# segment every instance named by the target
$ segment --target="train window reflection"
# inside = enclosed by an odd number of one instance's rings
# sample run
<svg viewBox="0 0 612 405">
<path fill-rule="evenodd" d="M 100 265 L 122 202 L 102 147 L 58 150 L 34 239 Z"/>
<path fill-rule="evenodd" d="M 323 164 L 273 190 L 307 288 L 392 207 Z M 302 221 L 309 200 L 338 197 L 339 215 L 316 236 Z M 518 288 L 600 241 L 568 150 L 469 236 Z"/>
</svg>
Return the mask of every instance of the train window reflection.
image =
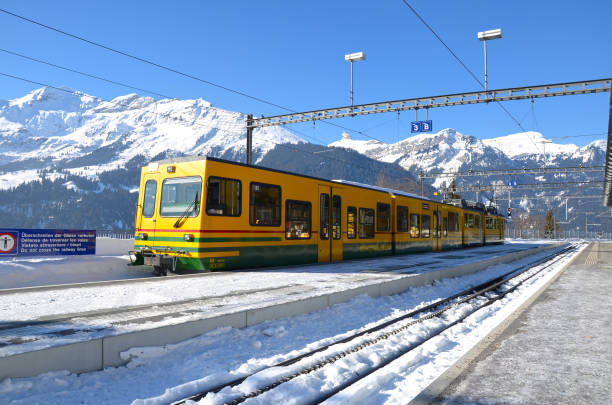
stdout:
<svg viewBox="0 0 612 405">
<path fill-rule="evenodd" d="M 404 206 L 397 206 L 397 232 L 408 232 L 409 230 L 409 226 L 408 207 Z"/>
<path fill-rule="evenodd" d="M 374 219 L 375 215 L 374 213 L 374 209 L 366 208 L 359 208 L 359 238 L 374 238 L 375 233 L 374 228 Z"/>
<path fill-rule="evenodd" d="M 357 211 L 356 207 L 348 207 L 347 210 L 347 238 L 352 239 L 356 238 L 357 218 Z"/>
<path fill-rule="evenodd" d="M 410 235 L 412 238 L 416 238 L 420 237 L 420 216 L 417 214 L 411 214 L 410 217 Z"/>
<path fill-rule="evenodd" d="M 249 221 L 252 226 L 281 226 L 281 186 L 275 185 L 252 182 L 250 186 L 250 210 Z"/>
<path fill-rule="evenodd" d="M 144 198 L 142 212 L 143 217 L 153 217 L 155 210 L 155 203 L 157 183 L 155 180 L 148 180 L 145 185 Z"/>
<path fill-rule="evenodd" d="M 206 212 L 208 215 L 231 216 L 241 216 L 241 182 L 238 180 L 211 176 L 208 180 L 207 187 Z"/>
<path fill-rule="evenodd" d="M 320 196 L 320 240 L 327 240 L 329 237 L 329 194 L 323 193 Z"/>
<path fill-rule="evenodd" d="M 332 235 L 333 239 L 340 239 L 342 235 L 341 226 L 341 197 L 336 195 L 332 196 Z"/>
<path fill-rule="evenodd" d="M 425 238 L 429 238 L 430 236 L 430 226 L 431 220 L 429 215 L 422 215 L 421 233 L 421 237 Z"/>
<path fill-rule="evenodd" d="M 199 198 L 202 187 L 202 181 L 200 177 L 185 177 L 183 178 L 172 178 L 164 180 L 162 185 L 160 215 L 168 217 L 196 217 L 199 215 L 200 203 Z"/>
<path fill-rule="evenodd" d="M 377 211 L 376 232 L 386 232 L 390 231 L 390 215 L 391 211 L 390 209 L 390 205 L 385 203 L 377 203 Z"/>
<path fill-rule="evenodd" d="M 286 218 L 285 231 L 286 239 L 309 239 L 311 236 L 311 202 L 288 200 L 286 202 Z"/>
</svg>

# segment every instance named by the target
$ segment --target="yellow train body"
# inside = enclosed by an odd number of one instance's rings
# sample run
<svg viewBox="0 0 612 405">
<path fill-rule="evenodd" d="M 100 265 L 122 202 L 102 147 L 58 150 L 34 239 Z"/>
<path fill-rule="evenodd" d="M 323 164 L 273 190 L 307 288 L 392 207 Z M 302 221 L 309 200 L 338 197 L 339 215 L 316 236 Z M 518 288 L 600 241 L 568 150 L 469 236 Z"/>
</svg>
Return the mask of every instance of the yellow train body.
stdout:
<svg viewBox="0 0 612 405">
<path fill-rule="evenodd" d="M 138 203 L 135 220 L 135 251 L 140 263 L 152 265 L 160 271 L 173 270 L 209 270 L 324 262 L 416 252 L 438 251 L 488 243 L 503 243 L 504 217 L 496 214 L 442 203 L 401 192 L 345 182 L 321 179 L 210 158 L 194 157 L 172 159 L 151 163 L 142 169 Z"/>
</svg>

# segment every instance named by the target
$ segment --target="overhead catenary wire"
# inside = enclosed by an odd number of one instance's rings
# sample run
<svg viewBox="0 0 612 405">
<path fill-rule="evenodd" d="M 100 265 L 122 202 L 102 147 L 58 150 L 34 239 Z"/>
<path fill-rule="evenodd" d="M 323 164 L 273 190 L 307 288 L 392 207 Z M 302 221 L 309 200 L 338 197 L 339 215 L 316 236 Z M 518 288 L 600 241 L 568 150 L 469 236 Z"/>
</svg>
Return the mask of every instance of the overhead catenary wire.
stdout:
<svg viewBox="0 0 612 405">
<path fill-rule="evenodd" d="M 53 31 L 72 38 L 103 49 L 161 69 L 202 83 L 207 84 L 238 95 L 281 109 L 293 113 L 299 112 L 293 109 L 246 93 L 196 76 L 192 74 L 186 73 L 150 60 L 104 45 L 100 43 L 60 29 L 12 12 L 6 9 L 0 8 L 0 12 Z M 367 137 L 380 142 L 384 142 L 367 134 L 362 131 L 355 130 L 344 126 L 328 122 L 326 124 Z"/>
</svg>

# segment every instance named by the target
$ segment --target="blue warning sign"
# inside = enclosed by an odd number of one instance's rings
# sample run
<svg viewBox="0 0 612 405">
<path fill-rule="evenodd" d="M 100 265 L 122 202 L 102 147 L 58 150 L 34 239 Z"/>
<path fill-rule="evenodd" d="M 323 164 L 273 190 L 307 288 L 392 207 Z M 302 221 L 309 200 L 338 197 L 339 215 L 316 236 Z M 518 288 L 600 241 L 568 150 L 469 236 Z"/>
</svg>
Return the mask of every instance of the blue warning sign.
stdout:
<svg viewBox="0 0 612 405">
<path fill-rule="evenodd" d="M 0 257 L 7 256 L 48 256 L 71 255 L 95 255 L 96 235 L 96 230 L 75 230 L 41 229 L 0 229 Z"/>
</svg>

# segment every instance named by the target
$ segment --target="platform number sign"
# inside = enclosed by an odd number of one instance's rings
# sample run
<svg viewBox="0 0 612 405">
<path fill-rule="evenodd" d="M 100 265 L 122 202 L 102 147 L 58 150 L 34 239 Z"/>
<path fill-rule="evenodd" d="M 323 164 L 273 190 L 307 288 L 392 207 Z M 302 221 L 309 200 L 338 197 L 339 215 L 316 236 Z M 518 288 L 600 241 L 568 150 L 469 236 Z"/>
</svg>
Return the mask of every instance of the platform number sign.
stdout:
<svg viewBox="0 0 612 405">
<path fill-rule="evenodd" d="M 16 232 L 0 232 L 0 256 L 11 255 L 16 255 L 18 251 L 17 248 L 17 244 L 18 236 Z"/>
<path fill-rule="evenodd" d="M 411 133 L 424 132 L 429 132 L 433 131 L 433 127 L 432 120 L 426 120 L 424 121 L 415 121 L 411 122 Z"/>
</svg>

